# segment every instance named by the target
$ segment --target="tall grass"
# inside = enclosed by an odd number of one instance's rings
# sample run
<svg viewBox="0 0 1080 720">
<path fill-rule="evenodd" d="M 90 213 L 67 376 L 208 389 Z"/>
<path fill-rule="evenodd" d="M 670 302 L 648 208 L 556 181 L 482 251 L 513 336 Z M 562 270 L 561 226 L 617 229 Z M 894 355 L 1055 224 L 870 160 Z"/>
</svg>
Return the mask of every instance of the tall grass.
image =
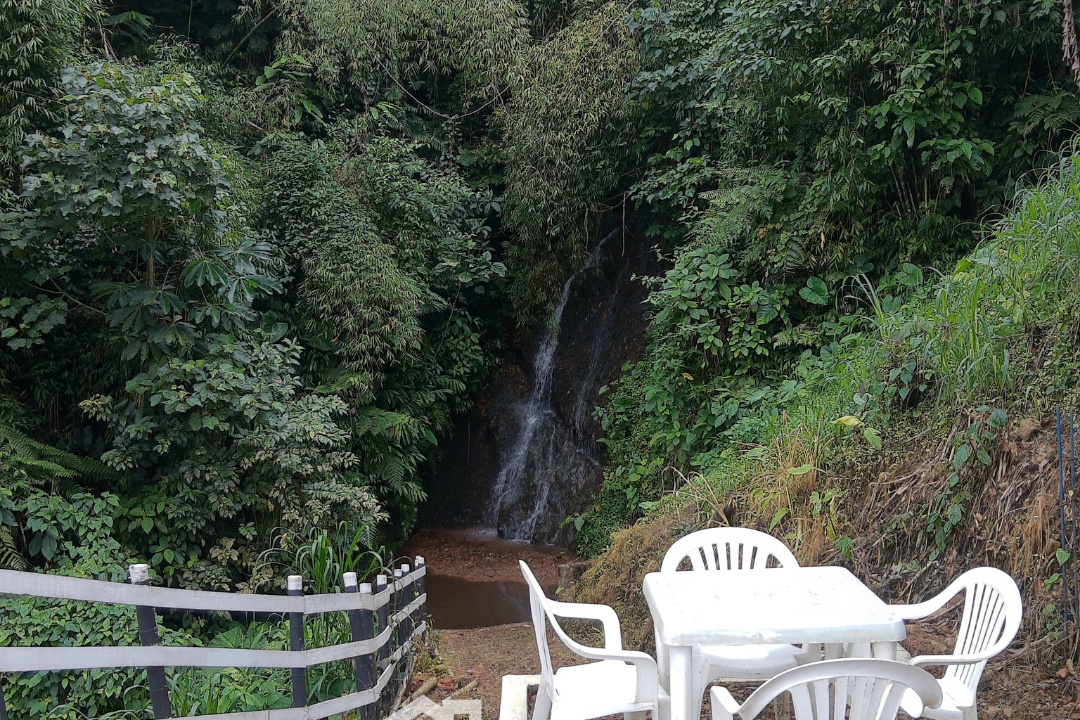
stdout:
<svg viewBox="0 0 1080 720">
<path fill-rule="evenodd" d="M 952 273 L 923 272 L 923 281 L 900 284 L 887 277 L 875 286 L 862 276 L 851 279 L 852 294 L 859 302 L 861 319 L 846 318 L 850 331 L 817 352 L 809 352 L 772 381 L 755 412 L 737 423 L 726 435 L 734 447 L 767 446 L 792 427 L 826 428 L 825 432 L 839 434 L 851 431 L 828 424 L 841 416 L 856 415 L 865 425 L 886 429 L 896 413 L 913 404 L 944 413 L 967 406 L 1011 403 L 1037 388 L 1031 377 L 1039 369 L 1029 356 L 1061 341 L 1059 329 L 1080 286 L 1080 139 L 1065 152 L 1046 177 L 1020 194 L 1013 211 L 994 224 L 991 238 L 958 263 Z M 717 452 L 718 461 L 702 472 L 711 482 L 730 489 L 732 477 L 748 478 L 738 454 Z M 921 398 L 906 404 L 899 401 L 918 389 Z M 906 295 L 901 301 L 887 294 L 902 290 Z M 899 396 L 896 391 L 900 380 L 908 383 Z"/>
<path fill-rule="evenodd" d="M 957 264 L 955 271 L 920 293 L 909 307 L 885 319 L 886 336 L 902 340 L 901 353 L 918 358 L 921 367 L 936 377 L 942 401 L 959 404 L 998 399 L 1008 402 L 1017 398 L 1026 369 L 1016 367 L 1017 353 L 1025 351 L 1032 333 L 1050 331 L 1080 279 L 1080 154 L 1080 143 L 1074 142 L 1043 182 L 1022 192 L 1012 213 L 998 222 L 993 238 Z"/>
</svg>

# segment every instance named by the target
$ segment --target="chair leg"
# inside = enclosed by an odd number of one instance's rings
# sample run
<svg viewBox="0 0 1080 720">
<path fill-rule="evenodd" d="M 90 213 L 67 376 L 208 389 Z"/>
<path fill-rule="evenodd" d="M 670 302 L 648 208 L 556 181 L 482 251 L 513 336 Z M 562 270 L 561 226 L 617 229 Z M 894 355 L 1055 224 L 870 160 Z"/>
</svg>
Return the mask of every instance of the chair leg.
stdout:
<svg viewBox="0 0 1080 720">
<path fill-rule="evenodd" d="M 710 680 L 708 676 L 708 666 L 703 663 L 700 668 L 694 668 L 691 685 L 693 714 L 689 720 L 698 720 L 701 714 L 704 698 L 704 694 L 709 684 Z"/>
<path fill-rule="evenodd" d="M 537 692 L 532 719 L 533 720 L 549 720 L 551 714 L 552 704 L 552 700 L 549 696 L 543 685 L 541 685 Z"/>
</svg>

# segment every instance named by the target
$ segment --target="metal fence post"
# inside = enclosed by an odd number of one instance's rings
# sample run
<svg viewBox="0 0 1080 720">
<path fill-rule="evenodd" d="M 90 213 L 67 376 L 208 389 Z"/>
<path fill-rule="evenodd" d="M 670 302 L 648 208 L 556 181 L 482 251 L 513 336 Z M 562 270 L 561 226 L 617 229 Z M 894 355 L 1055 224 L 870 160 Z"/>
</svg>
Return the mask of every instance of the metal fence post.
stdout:
<svg viewBox="0 0 1080 720">
<path fill-rule="evenodd" d="M 166 680 L 164 667 L 154 666 L 146 668 L 149 692 L 155 720 L 172 718 L 172 709 Z M 136 606 L 136 612 L 140 644 L 144 646 L 155 646 L 161 644 L 157 627 L 155 607 L 149 606 Z M 150 584 L 149 566 L 145 564 L 134 564 L 129 567 L 129 577 L 131 584 L 146 586 Z"/>
<path fill-rule="evenodd" d="M 377 674 L 381 674 L 383 667 L 383 662 L 389 655 L 393 640 L 393 634 L 388 634 L 386 642 L 380 648 L 377 654 Z M 389 600 L 383 600 L 379 606 L 376 612 L 378 623 L 378 630 L 380 633 L 387 628 L 388 618 L 388 610 Z M 385 591 L 387 587 L 387 576 L 379 574 L 376 579 L 375 591 L 376 595 Z M 379 706 L 381 707 L 381 697 Z"/>
<path fill-rule="evenodd" d="M 414 626 L 413 612 L 410 612 L 402 618 L 403 638 L 403 645 L 411 643 Z M 415 598 L 415 581 L 405 585 L 402 590 L 402 609 L 407 609 Z M 412 569 L 408 563 L 401 566 L 402 580 L 408 580 Z M 404 665 L 405 658 L 403 654 L 402 660 Z"/>
<path fill-rule="evenodd" d="M 375 686 L 375 660 L 378 652 L 360 655 L 353 658 L 355 688 L 358 693 Z M 351 635 L 353 642 L 374 638 L 374 611 L 366 609 L 348 611 Z M 362 597 L 370 598 L 372 589 L 369 583 L 357 585 L 357 575 L 351 572 L 343 575 L 345 589 L 346 593 L 358 593 Z M 376 720 L 376 703 L 371 703 L 360 709 L 361 720 Z"/>
<path fill-rule="evenodd" d="M 290 651 L 304 651 L 304 612 L 289 612 L 288 619 L 290 630 Z M 305 707 L 307 702 L 306 681 L 306 667 L 300 667 L 291 669 L 293 700 L 293 708 Z M 303 584 L 302 577 L 298 575 L 290 575 L 287 579 L 287 595 L 292 596 L 303 596 Z"/>
<path fill-rule="evenodd" d="M 0 720 L 8 720 L 8 718 L 5 699 L 2 685 L 2 681 L 0 681 Z"/>
<path fill-rule="evenodd" d="M 416 596 L 419 597 L 424 595 L 426 591 L 426 583 L 425 585 L 426 574 L 418 577 L 416 581 Z M 417 624 L 424 622 L 426 618 L 426 599 L 419 607 L 414 615 L 416 619 Z M 417 556 L 414 558 L 415 568 L 418 571 L 426 567 L 424 556 Z"/>
<path fill-rule="evenodd" d="M 1056 412 L 1056 433 L 1058 457 L 1060 514 L 1061 546 L 1064 547 L 1067 541 L 1065 526 L 1065 506 L 1066 502 L 1064 484 L 1064 461 L 1062 444 L 1061 411 L 1059 407 Z M 1069 626 L 1069 611 L 1070 603 L 1069 599 L 1068 574 L 1063 567 L 1061 574 L 1062 592 L 1062 607 L 1063 629 L 1069 641 L 1069 649 L 1070 655 L 1074 649 Z"/>
<path fill-rule="evenodd" d="M 392 631 L 392 635 L 394 639 L 394 652 L 399 651 L 404 645 L 406 637 L 404 633 L 404 620 L 398 616 L 404 606 L 404 589 L 402 585 L 403 573 L 402 568 L 396 568 L 393 573 L 393 590 L 392 594 L 393 602 L 392 611 L 396 624 Z M 398 675 L 402 666 L 402 656 L 393 663 L 394 668 L 391 675 L 392 695 L 396 697 L 399 683 Z"/>
</svg>

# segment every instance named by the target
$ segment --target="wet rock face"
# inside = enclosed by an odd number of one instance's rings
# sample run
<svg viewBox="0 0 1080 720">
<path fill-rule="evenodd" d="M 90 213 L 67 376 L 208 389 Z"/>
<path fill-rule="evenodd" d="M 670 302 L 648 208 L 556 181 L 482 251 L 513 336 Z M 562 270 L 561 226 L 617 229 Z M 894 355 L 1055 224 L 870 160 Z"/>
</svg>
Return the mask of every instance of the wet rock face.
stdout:
<svg viewBox="0 0 1080 720">
<path fill-rule="evenodd" d="M 599 389 L 619 377 L 624 363 L 639 356 L 646 324 L 644 301 L 647 291 L 636 277 L 657 273 L 655 254 L 640 239 L 644 234 L 631 227 L 623 239 L 621 231 L 613 233 L 596 257 L 595 266 L 579 273 L 569 285 L 555 336 L 544 322 L 504 360 L 469 415 L 457 418 L 451 437 L 440 439 L 440 453 L 425 488 L 430 498 L 421 511 L 420 523 L 476 522 L 496 525 L 500 536 L 532 542 L 566 544 L 572 541 L 574 528 L 564 520 L 588 507 L 603 478 L 599 427 L 591 414 L 600 401 Z M 544 360 L 545 344 L 552 351 L 549 362 Z"/>
</svg>

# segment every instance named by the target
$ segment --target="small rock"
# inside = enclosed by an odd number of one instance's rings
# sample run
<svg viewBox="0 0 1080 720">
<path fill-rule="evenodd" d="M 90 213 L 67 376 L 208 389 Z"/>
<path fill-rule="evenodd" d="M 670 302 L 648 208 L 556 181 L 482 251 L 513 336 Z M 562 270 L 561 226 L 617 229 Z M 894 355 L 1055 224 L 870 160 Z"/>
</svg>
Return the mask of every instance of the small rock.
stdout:
<svg viewBox="0 0 1080 720">
<path fill-rule="evenodd" d="M 457 679 L 453 678 L 446 678 L 438 682 L 437 688 L 441 691 L 451 691 L 457 688 Z"/>
<path fill-rule="evenodd" d="M 1063 667 L 1057 671 L 1057 676 L 1062 679 L 1067 679 L 1069 674 L 1068 669 Z"/>
<path fill-rule="evenodd" d="M 1026 441 L 1030 439 L 1035 433 L 1041 431 L 1041 423 L 1034 419 L 1030 418 L 1025 418 L 1020 422 L 1017 430 L 1017 434 L 1020 439 Z"/>
</svg>

